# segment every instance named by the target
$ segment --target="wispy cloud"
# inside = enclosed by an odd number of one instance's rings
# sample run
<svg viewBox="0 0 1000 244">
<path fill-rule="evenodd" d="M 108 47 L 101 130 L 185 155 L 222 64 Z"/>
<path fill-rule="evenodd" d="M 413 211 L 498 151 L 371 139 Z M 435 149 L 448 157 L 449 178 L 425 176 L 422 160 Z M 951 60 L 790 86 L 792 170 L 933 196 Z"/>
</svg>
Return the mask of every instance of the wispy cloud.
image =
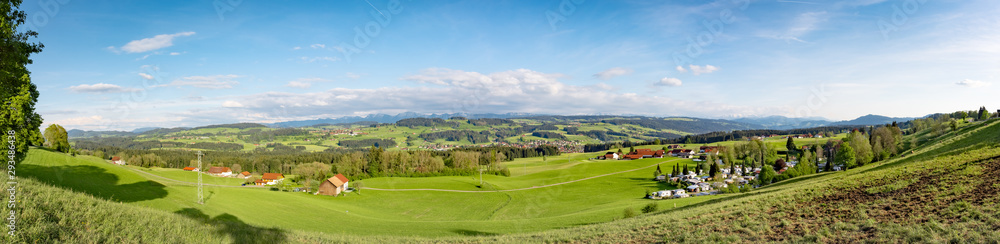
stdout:
<svg viewBox="0 0 1000 244">
<path fill-rule="evenodd" d="M 154 36 L 154 37 L 131 41 L 120 48 L 120 50 L 129 53 L 139 53 L 151 51 L 173 46 L 173 39 L 177 37 L 188 36 L 194 35 L 196 32 L 179 32 L 181 33 L 169 34 L 163 34 Z M 113 46 L 108 49 L 116 50 Z"/>
<path fill-rule="evenodd" d="M 339 60 L 339 58 L 335 57 L 324 56 L 314 57 L 309 57 L 303 56 L 299 58 L 302 62 L 309 63 L 311 63 L 319 61 L 326 61 L 335 62 Z"/>
<path fill-rule="evenodd" d="M 614 67 L 603 71 L 593 75 L 596 78 L 603 80 L 607 80 L 611 79 L 615 77 L 626 75 L 633 73 L 633 70 L 629 68 L 618 67 Z"/>
<path fill-rule="evenodd" d="M 689 116 L 717 116 L 735 114 L 765 114 L 783 110 L 767 107 L 749 107 L 703 102 L 691 102 L 662 97 L 612 91 L 606 85 L 582 86 L 566 84 L 558 80 L 564 75 L 537 72 L 532 70 L 522 69 L 485 74 L 476 72 L 438 68 L 431 68 L 414 75 L 404 76 L 402 80 L 431 84 L 435 86 L 401 87 L 387 87 L 368 89 L 334 88 L 326 91 L 303 93 L 271 92 L 234 97 L 225 107 L 240 107 L 239 113 L 223 111 L 219 113 L 232 113 L 233 118 L 243 121 L 274 121 L 321 117 L 332 117 L 365 113 L 386 113 L 406 111 L 416 111 L 438 113 L 526 112 L 530 113 L 585 114 L 605 113 L 612 110 L 622 113 L 657 115 L 681 114 Z M 642 104 L 663 109 L 652 111 L 644 109 L 623 109 L 620 104 Z M 677 86 L 682 83 L 677 78 L 664 78 L 659 82 L 665 86 Z"/>
<path fill-rule="evenodd" d="M 788 22 L 792 24 L 782 31 L 775 31 L 758 35 L 763 37 L 787 41 L 808 42 L 801 38 L 818 29 L 820 24 L 827 21 L 829 17 L 826 11 L 821 11 L 819 12 L 808 12 L 800 14 Z"/>
<path fill-rule="evenodd" d="M 990 86 L 992 84 L 991 83 L 978 80 L 965 79 L 965 80 L 954 83 L 960 86 L 962 86 L 974 88 Z"/>
<path fill-rule="evenodd" d="M 137 88 L 132 88 L 122 87 L 118 85 L 102 83 L 95 84 L 85 84 L 74 86 L 67 88 L 71 91 L 79 93 L 119 93 L 137 91 L 142 90 Z"/>
<path fill-rule="evenodd" d="M 682 81 L 680 79 L 668 77 L 664 77 L 666 78 L 663 78 L 659 81 L 654 83 L 655 86 L 669 86 L 673 87 L 680 86 L 682 85 Z"/>
<path fill-rule="evenodd" d="M 712 73 L 719 70 L 719 68 L 715 66 L 711 65 L 706 65 L 702 66 L 696 65 L 689 65 L 689 68 L 693 75 L 707 74 Z"/>
<path fill-rule="evenodd" d="M 289 81 L 286 85 L 287 87 L 300 88 L 304 89 L 311 88 L 313 83 L 320 82 L 328 82 L 332 81 L 332 80 L 320 78 L 312 77 L 308 78 L 301 78 L 291 81 Z"/>
<path fill-rule="evenodd" d="M 311 87 L 312 85 L 311 83 L 305 82 L 295 81 L 291 81 L 285 86 L 289 87 L 306 89 Z"/>
<path fill-rule="evenodd" d="M 239 84 L 239 82 L 233 79 L 239 78 L 240 76 L 232 74 L 227 75 L 201 76 L 191 76 L 185 77 L 175 80 L 168 84 L 163 85 L 159 85 L 160 87 L 165 86 L 190 86 L 199 88 L 214 89 L 227 89 Z"/>
</svg>

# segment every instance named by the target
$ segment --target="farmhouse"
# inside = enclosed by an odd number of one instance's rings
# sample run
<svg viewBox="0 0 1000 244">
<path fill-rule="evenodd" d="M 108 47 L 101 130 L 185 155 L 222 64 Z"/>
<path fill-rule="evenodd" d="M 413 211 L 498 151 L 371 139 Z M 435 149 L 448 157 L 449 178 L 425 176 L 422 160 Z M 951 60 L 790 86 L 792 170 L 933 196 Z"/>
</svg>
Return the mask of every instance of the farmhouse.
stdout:
<svg viewBox="0 0 1000 244">
<path fill-rule="evenodd" d="M 186 171 L 191 171 L 198 172 L 199 170 L 198 168 L 192 167 L 186 167 L 182 169 Z"/>
<path fill-rule="evenodd" d="M 252 174 L 247 171 L 244 171 L 240 173 L 240 176 L 245 179 L 248 179 L 251 175 Z"/>
<path fill-rule="evenodd" d="M 598 156 L 598 159 L 613 160 L 617 160 L 619 159 L 619 155 L 615 152 L 608 152 L 608 153 L 602 156 Z"/>
<path fill-rule="evenodd" d="M 257 180 L 260 182 L 266 185 L 272 185 L 276 184 L 284 179 L 284 178 L 283 174 L 279 173 L 264 173 L 261 178 L 261 180 Z"/>
<path fill-rule="evenodd" d="M 226 167 L 210 167 L 208 174 L 216 176 L 227 177 L 232 175 L 232 171 L 230 168 Z"/>
<path fill-rule="evenodd" d="M 114 164 L 120 165 L 124 165 L 125 163 L 125 161 L 121 159 L 122 158 L 118 156 L 114 156 L 113 158 L 112 156 L 111 162 Z"/>
<path fill-rule="evenodd" d="M 665 151 L 664 150 L 660 150 L 654 151 L 650 149 L 636 149 L 636 150 L 629 153 L 624 156 L 625 159 L 629 159 L 654 158 L 662 158 L 665 153 Z"/>
<path fill-rule="evenodd" d="M 337 174 L 321 183 L 316 194 L 320 194 L 324 195 L 333 196 L 339 195 L 341 193 L 346 191 L 348 187 L 348 179 L 341 174 Z"/>
</svg>

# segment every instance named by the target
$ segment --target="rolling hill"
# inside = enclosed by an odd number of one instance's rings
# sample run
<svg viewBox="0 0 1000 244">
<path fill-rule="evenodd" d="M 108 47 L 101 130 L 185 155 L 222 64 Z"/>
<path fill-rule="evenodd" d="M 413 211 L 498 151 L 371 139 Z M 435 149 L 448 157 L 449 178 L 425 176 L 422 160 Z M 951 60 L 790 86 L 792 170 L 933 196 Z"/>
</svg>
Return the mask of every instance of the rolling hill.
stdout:
<svg viewBox="0 0 1000 244">
<path fill-rule="evenodd" d="M 324 200 L 295 194 L 238 188 L 232 191 L 220 187 L 204 207 L 193 205 L 182 185 L 146 178 L 132 171 L 98 161 L 35 149 L 21 169 L 20 222 L 23 229 L 14 239 L 3 237 L 8 242 L 226 242 L 242 243 L 413 242 L 689 242 L 908 242 L 1000 242 L 1000 205 L 1000 174 L 1000 119 L 970 124 L 939 136 L 924 132 L 905 136 L 919 144 L 916 148 L 888 161 L 870 164 L 847 171 L 816 174 L 792 179 L 746 193 L 726 194 L 699 202 L 662 201 L 658 212 L 620 220 L 621 209 L 645 202 L 613 192 L 594 194 L 595 185 L 575 183 L 537 192 L 494 198 L 481 198 L 480 203 L 456 205 L 466 195 L 431 191 L 402 192 L 367 190 L 361 196 Z M 621 166 L 599 170 L 585 160 L 570 157 L 565 163 L 550 157 L 551 162 L 513 162 L 514 173 L 524 164 L 524 178 L 494 179 L 497 189 L 516 189 L 547 184 L 531 180 L 551 179 L 548 184 L 644 166 Z M 347 209 L 350 214 L 332 218 L 352 223 L 354 231 L 338 232 L 278 219 L 304 214 L 325 215 L 322 211 L 302 211 L 303 204 L 340 206 L 326 209 L 332 213 Z M 371 186 L 383 189 L 405 189 L 409 187 L 459 189 L 475 179 L 427 178 L 373 179 Z M 536 223 L 560 223 L 560 212 L 573 212 L 572 207 L 587 209 L 594 201 L 606 204 L 593 210 L 582 210 L 603 217 L 559 228 L 543 227 Z M 255 201 L 289 197 L 297 198 L 295 205 L 274 205 L 271 209 L 293 206 L 301 211 L 243 212 L 260 205 Z M 482 215 L 477 205 L 489 202 L 520 205 L 499 216 Z M 525 208 L 547 211 L 554 215 L 531 221 L 500 221 L 504 216 L 524 218 Z M 646 172 L 639 170 L 634 177 L 624 172 L 614 189 L 630 189 L 628 179 L 632 177 L 646 178 Z M 448 219 L 469 217 L 489 219 L 499 227 Z M 404 232 L 389 222 L 378 224 L 387 219 L 419 224 Z M 360 203 L 376 199 L 383 201 L 396 197 L 408 199 L 407 203 L 383 202 L 384 206 Z M 577 169 L 564 176 L 553 177 L 531 172 L 561 172 L 567 169 Z M 463 228 L 447 228 L 434 221 L 453 222 Z M 455 206 L 454 210 L 434 210 L 437 205 Z M 591 197 L 609 195 L 611 201 Z M 411 212 L 383 212 L 392 209 Z M 433 199 L 439 202 L 420 202 Z"/>
</svg>

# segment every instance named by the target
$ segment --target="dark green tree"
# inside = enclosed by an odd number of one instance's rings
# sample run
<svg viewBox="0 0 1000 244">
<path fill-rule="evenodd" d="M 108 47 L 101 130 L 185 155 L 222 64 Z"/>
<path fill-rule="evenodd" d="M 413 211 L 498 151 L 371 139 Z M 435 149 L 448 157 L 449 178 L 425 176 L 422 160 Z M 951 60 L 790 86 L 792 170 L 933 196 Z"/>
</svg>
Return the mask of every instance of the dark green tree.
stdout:
<svg viewBox="0 0 1000 244">
<path fill-rule="evenodd" d="M 28 19 L 26 14 L 18 8 L 22 1 L 18 0 L 11 1 L 0 1 L 0 55 L 0 133 L 5 135 L 4 143 L 12 139 L 13 145 L 3 146 L 13 153 L 13 161 L 17 164 L 21 162 L 26 155 L 30 145 L 36 144 L 43 139 L 40 130 L 42 119 L 35 111 L 35 107 L 39 94 L 36 86 L 31 81 L 30 73 L 26 65 L 34 63 L 29 55 L 41 52 L 44 47 L 41 43 L 30 43 L 29 38 L 37 38 L 38 32 L 19 27 Z"/>
<path fill-rule="evenodd" d="M 659 164 L 658 163 L 656 169 L 654 173 L 654 177 L 656 177 L 662 174 L 662 172 Z"/>
<path fill-rule="evenodd" d="M 719 166 L 717 163 L 713 162 L 710 163 L 709 176 L 712 177 L 714 179 L 718 173 L 719 171 Z"/>
<path fill-rule="evenodd" d="M 786 147 L 788 151 L 790 155 L 791 153 L 792 152 L 796 152 L 798 149 L 795 144 L 792 136 L 790 136 L 787 138 Z"/>
</svg>

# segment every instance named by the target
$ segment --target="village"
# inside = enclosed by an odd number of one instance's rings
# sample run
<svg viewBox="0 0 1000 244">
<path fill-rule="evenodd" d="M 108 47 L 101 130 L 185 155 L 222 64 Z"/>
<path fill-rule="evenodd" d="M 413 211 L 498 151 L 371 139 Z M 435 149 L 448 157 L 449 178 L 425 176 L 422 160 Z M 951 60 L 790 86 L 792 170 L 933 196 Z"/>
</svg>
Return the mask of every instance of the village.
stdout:
<svg viewBox="0 0 1000 244">
<path fill-rule="evenodd" d="M 271 187 L 284 186 L 286 178 L 284 174 L 278 173 L 263 173 L 258 177 L 247 171 L 236 173 L 231 167 L 210 166 L 206 172 L 196 167 L 185 167 L 181 170 L 217 177 L 242 179 L 248 181 L 240 186 L 251 187 Z M 349 187 L 349 179 L 345 176 L 341 174 L 336 174 L 335 176 L 328 178 L 320 183 L 314 195 L 338 196 L 355 190 Z M 109 163 L 121 166 L 127 165 L 124 159 L 118 156 L 114 156 L 110 158 Z M 291 192 L 311 192 L 311 188 L 307 187 L 293 187 Z"/>
<path fill-rule="evenodd" d="M 670 185 L 677 189 L 666 189 L 647 192 L 645 198 L 659 200 L 718 194 L 728 192 L 745 192 L 754 187 L 758 187 L 753 184 L 754 180 L 758 178 L 762 171 L 762 167 L 745 167 L 741 165 L 724 166 L 723 160 L 719 159 L 720 147 L 716 146 L 701 146 L 697 149 L 686 149 L 681 145 L 666 145 L 661 150 L 645 149 L 632 149 L 627 153 L 623 153 L 621 149 L 616 152 L 609 152 L 591 159 L 598 160 L 634 160 L 656 158 L 674 157 L 684 159 L 690 159 L 695 162 L 709 162 L 709 169 L 700 166 L 692 171 L 686 166 L 675 165 L 670 172 L 663 172 L 658 164 L 653 180 Z M 776 163 L 782 167 L 776 170 L 776 174 L 781 174 L 797 165 L 798 161 L 787 161 L 779 158 Z M 792 138 L 821 138 L 823 135 L 813 135 L 798 135 L 782 136 L 783 139 Z M 841 171 L 841 166 L 832 166 L 833 171 Z M 822 169 L 826 163 L 819 163 L 818 166 Z M 808 150 L 809 146 L 803 146 L 802 150 Z M 772 135 L 768 137 L 777 137 L 780 135 Z"/>
</svg>

